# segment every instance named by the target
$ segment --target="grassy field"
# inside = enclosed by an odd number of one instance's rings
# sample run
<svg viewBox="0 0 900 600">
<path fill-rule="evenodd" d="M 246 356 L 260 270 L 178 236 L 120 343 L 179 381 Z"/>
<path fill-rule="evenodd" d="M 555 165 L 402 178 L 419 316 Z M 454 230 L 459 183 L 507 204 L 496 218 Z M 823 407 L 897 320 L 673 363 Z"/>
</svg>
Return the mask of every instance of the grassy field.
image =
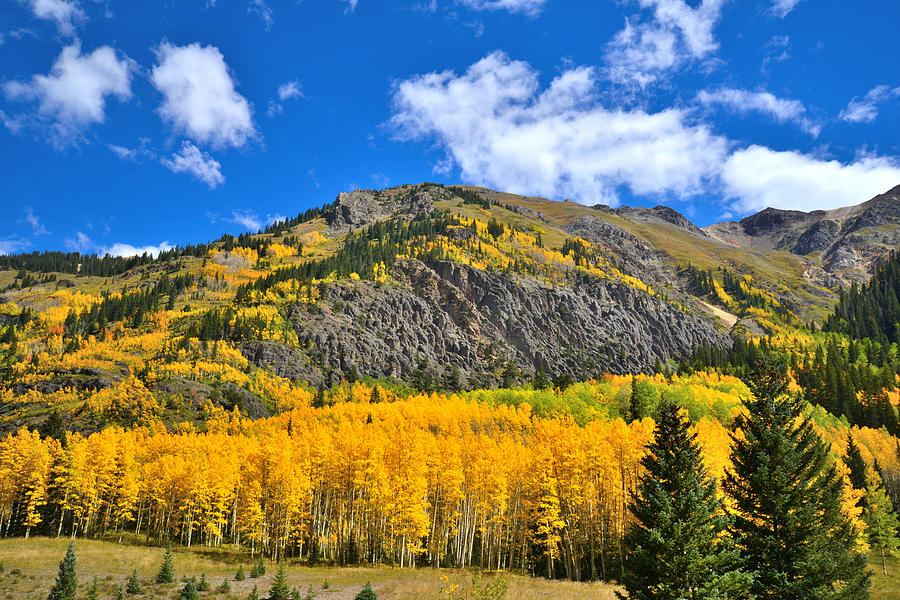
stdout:
<svg viewBox="0 0 900 600">
<path fill-rule="evenodd" d="M 454 570 L 345 567 L 341 568 L 288 565 L 287 573 L 289 586 L 296 586 L 305 594 L 311 585 L 318 600 L 352 600 L 368 581 L 380 600 L 435 600 L 448 597 L 441 594 L 442 586 L 460 584 L 462 588 L 471 588 L 472 573 Z M 79 580 L 79 598 L 84 598 L 95 574 L 100 580 L 100 599 L 112 599 L 120 585 L 126 581 L 132 570 L 136 569 L 143 587 L 143 595 L 125 597 L 158 600 L 179 598 L 182 583 L 158 585 L 153 582 L 164 552 L 157 548 L 78 539 L 76 543 Z M 0 600 L 45 600 L 68 544 L 68 539 L 35 538 L 28 540 L 20 539 L 0 539 L 0 562 L 4 566 L 0 578 Z M 254 580 L 248 576 L 252 564 L 246 554 L 240 555 L 228 551 L 196 548 L 189 550 L 175 549 L 175 581 L 205 573 L 212 589 L 200 597 L 216 600 L 244 599 L 256 585 L 261 599 L 266 597 L 276 570 L 275 564 L 267 564 L 267 574 Z M 503 574 L 510 586 L 504 600 L 560 599 L 613 600 L 615 588 L 606 584 L 553 581 Z M 243 581 L 234 581 L 235 572 L 241 564 L 248 577 Z M 214 591 L 227 578 L 232 591 L 225 593 Z"/>
<path fill-rule="evenodd" d="M 461 590 L 471 589 L 472 573 L 459 570 L 370 568 L 354 567 L 310 567 L 303 565 L 288 565 L 288 585 L 299 587 L 305 598 L 310 588 L 319 600 L 352 600 L 368 581 L 381 600 L 413 599 L 417 600 L 446 599 L 448 595 L 441 593 L 442 587 L 458 584 Z M 84 598 L 95 574 L 99 580 L 102 599 L 112 599 L 134 568 L 138 571 L 144 594 L 128 598 L 178 599 L 183 583 L 156 585 L 154 580 L 163 552 L 158 548 L 79 539 L 76 543 L 80 589 L 79 598 Z M 0 562 L 4 566 L 0 578 L 0 600 L 43 600 L 53 583 L 60 560 L 65 553 L 68 539 L 0 539 Z M 251 563 L 247 555 L 216 549 L 192 548 L 175 550 L 176 581 L 205 574 L 212 590 L 200 596 L 216 600 L 245 599 L 255 585 L 261 598 L 265 598 L 276 570 L 275 565 L 267 564 L 267 573 L 260 578 L 235 581 L 234 575 L 240 565 L 249 576 Z M 557 581 L 503 574 L 510 587 L 503 600 L 562 599 L 583 600 L 613 600 L 615 587 L 606 584 Z M 900 600 L 900 561 L 893 559 L 888 566 L 889 576 L 881 575 L 881 565 L 873 563 L 872 600 Z M 227 578 L 231 592 L 217 592 L 216 588 Z"/>
</svg>

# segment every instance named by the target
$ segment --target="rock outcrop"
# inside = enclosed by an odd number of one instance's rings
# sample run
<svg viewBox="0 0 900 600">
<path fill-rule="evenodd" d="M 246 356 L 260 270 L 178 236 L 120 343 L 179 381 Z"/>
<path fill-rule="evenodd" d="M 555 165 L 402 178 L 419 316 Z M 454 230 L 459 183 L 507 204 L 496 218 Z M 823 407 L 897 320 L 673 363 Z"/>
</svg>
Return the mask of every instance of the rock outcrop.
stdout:
<svg viewBox="0 0 900 600">
<path fill-rule="evenodd" d="M 510 278 L 454 263 L 407 260 L 398 262 L 391 272 L 396 284 L 380 285 L 369 282 L 345 282 L 328 285 L 317 308 L 294 306 L 289 314 L 306 355 L 257 343 L 244 347 L 244 354 L 254 362 L 295 379 L 329 384 L 354 369 L 360 374 L 409 380 L 422 376 L 445 377 L 457 368 L 464 386 L 494 385 L 507 362 L 515 363 L 526 378 L 542 367 L 550 375 L 565 373 L 581 378 L 605 372 L 619 373 L 649 370 L 656 362 L 680 357 L 701 343 L 725 347 L 731 342 L 707 317 L 684 313 L 680 308 L 627 285 L 607 280 L 582 279 L 568 287 L 550 287 L 532 279 Z"/>
</svg>

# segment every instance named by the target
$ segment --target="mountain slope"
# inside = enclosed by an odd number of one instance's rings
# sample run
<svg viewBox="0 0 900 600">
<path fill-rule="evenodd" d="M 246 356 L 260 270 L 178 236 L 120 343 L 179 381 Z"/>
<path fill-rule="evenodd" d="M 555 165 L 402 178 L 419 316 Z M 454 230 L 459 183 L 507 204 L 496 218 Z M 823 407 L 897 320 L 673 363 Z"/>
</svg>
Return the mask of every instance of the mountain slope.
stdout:
<svg viewBox="0 0 900 600">
<path fill-rule="evenodd" d="M 768 210 L 743 221 L 700 229 L 670 207 L 610 209 L 513 195 L 475 187 L 424 184 L 340 194 L 333 203 L 255 232 L 167 252 L 158 259 L 98 259 L 58 253 L 0 257 L 0 327 L 5 327 L 4 353 L 11 357 L 0 392 L 10 403 L 4 418 L 8 426 L 43 415 L 48 406 L 63 406 L 86 428 L 168 410 L 172 419 L 190 417 L 210 402 L 261 417 L 277 408 L 279 394 L 293 386 L 327 387 L 347 377 L 389 378 L 424 388 L 471 388 L 522 383 L 544 371 L 549 377 L 589 378 L 604 373 L 647 372 L 663 364 L 674 366 L 697 347 L 728 349 L 734 337 L 791 333 L 826 315 L 837 299 L 833 288 L 867 270 L 899 234 L 897 190 L 856 207 L 810 214 Z M 827 271 L 841 251 L 867 258 L 848 269 Z M 827 248 L 818 241 L 830 222 L 839 228 Z M 806 247 L 824 248 L 801 256 Z"/>
</svg>

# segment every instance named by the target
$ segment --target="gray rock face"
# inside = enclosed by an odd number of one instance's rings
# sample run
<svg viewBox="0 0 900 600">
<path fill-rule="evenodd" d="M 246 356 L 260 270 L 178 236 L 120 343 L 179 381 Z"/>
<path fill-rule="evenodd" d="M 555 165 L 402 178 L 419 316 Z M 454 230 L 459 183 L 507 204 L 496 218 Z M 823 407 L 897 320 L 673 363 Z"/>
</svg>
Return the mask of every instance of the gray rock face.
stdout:
<svg viewBox="0 0 900 600">
<path fill-rule="evenodd" d="M 335 229 L 341 229 L 346 227 L 367 225 L 397 215 L 414 216 L 418 214 L 431 214 L 434 210 L 435 190 L 413 188 L 405 193 L 382 194 L 366 190 L 356 190 L 352 192 L 339 194 L 333 207 L 326 217 L 329 226 Z"/>
<path fill-rule="evenodd" d="M 652 284 L 671 280 L 673 275 L 666 270 L 667 258 L 641 238 L 623 229 L 604 220 L 588 215 L 579 218 L 566 228 L 567 232 L 605 248 L 620 259 L 622 264 L 616 265 L 629 274 L 636 274 L 644 281 Z"/>
<path fill-rule="evenodd" d="M 318 309 L 294 308 L 289 316 L 311 361 L 270 350 L 245 353 L 252 360 L 266 363 L 292 375 L 297 379 L 332 382 L 355 367 L 358 373 L 409 380 L 426 361 L 432 377 L 445 376 L 454 366 L 460 370 L 463 385 L 494 385 L 507 361 L 515 362 L 527 377 L 540 367 L 552 375 L 568 373 L 581 378 L 602 373 L 649 370 L 657 358 L 663 361 L 688 353 L 696 343 L 727 347 L 731 341 L 709 319 L 684 313 L 677 307 L 624 284 L 608 281 L 582 280 L 568 287 L 550 287 L 533 280 L 513 279 L 450 262 L 423 263 L 411 260 L 398 262 L 391 273 L 398 285 L 378 285 L 367 282 L 349 282 L 328 286 Z"/>
<path fill-rule="evenodd" d="M 803 233 L 791 249 L 792 254 L 804 255 L 814 252 L 820 252 L 826 250 L 832 246 L 840 232 L 840 224 L 833 220 L 824 220 L 816 223 Z"/>
</svg>

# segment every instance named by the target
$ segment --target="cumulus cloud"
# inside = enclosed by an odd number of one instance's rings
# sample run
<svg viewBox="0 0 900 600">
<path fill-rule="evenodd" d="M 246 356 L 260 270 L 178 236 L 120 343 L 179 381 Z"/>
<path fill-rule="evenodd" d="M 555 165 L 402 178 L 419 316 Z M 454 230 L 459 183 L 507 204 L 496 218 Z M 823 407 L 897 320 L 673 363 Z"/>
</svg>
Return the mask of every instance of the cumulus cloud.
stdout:
<svg viewBox="0 0 900 600">
<path fill-rule="evenodd" d="M 225 179 L 221 172 L 221 164 L 207 153 L 202 151 L 189 141 L 183 141 L 181 151 L 173 154 L 171 158 L 162 158 L 161 163 L 175 173 L 187 173 L 208 185 L 212 189 L 224 183 Z"/>
<path fill-rule="evenodd" d="M 31 226 L 33 235 L 37 236 L 50 234 L 34 212 L 32 206 L 26 206 L 23 211 L 24 216 L 22 222 L 24 222 Z"/>
<path fill-rule="evenodd" d="M 91 125 L 104 122 L 106 101 L 111 96 L 123 101 L 131 98 L 131 81 L 134 68 L 132 61 L 126 57 L 119 58 L 115 50 L 108 46 L 98 48 L 89 54 L 82 54 L 79 43 L 64 48 L 54 63 L 48 75 L 35 75 L 30 82 L 8 81 L 3 86 L 4 94 L 12 100 L 37 102 L 39 120 L 50 124 L 56 141 L 64 143 L 76 137 Z"/>
<path fill-rule="evenodd" d="M 607 76 L 616 83 L 644 87 L 664 77 L 668 73 L 691 61 L 703 59 L 719 49 L 713 30 L 719 19 L 724 0 L 704 0 L 694 9 L 684 0 L 637 0 L 641 9 L 653 11 L 648 18 L 627 19 L 624 27 L 606 47 Z"/>
<path fill-rule="evenodd" d="M 226 219 L 244 227 L 249 230 L 259 230 L 263 225 L 262 221 L 255 212 L 248 210 L 232 210 L 232 219 Z"/>
<path fill-rule="evenodd" d="M 108 247 L 103 247 L 99 249 L 99 254 L 122 257 L 139 256 L 145 254 L 153 256 L 158 256 L 160 252 L 169 250 L 174 247 L 166 241 L 157 245 L 135 246 L 125 243 L 115 243 Z"/>
<path fill-rule="evenodd" d="M 889 190 L 900 183 L 900 165 L 896 160 L 880 157 L 868 157 L 846 164 L 836 161 L 824 161 L 793 151 L 777 151 L 756 145 L 732 153 L 724 165 L 722 176 L 727 196 L 736 202 L 735 208 L 742 213 L 754 212 L 767 207 L 801 210 L 831 209 L 856 204 Z"/>
<path fill-rule="evenodd" d="M 770 10 L 773 15 L 782 18 L 786 17 L 796 6 L 802 0 L 773 0 Z"/>
<path fill-rule="evenodd" d="M 54 22 L 60 34 L 67 36 L 73 36 L 75 32 L 75 26 L 84 20 L 85 15 L 76 0 L 19 0 L 30 9 L 34 17 Z"/>
<path fill-rule="evenodd" d="M 840 117 L 842 120 L 854 123 L 869 123 L 875 120 L 878 115 L 878 105 L 892 97 L 900 96 L 900 87 L 892 89 L 886 85 L 879 85 L 872 89 L 862 98 L 853 98 L 845 109 L 841 112 Z"/>
<path fill-rule="evenodd" d="M 165 97 L 158 111 L 164 121 L 170 123 L 175 130 L 199 143 L 207 143 L 215 147 L 241 147 L 257 135 L 249 102 L 236 91 L 234 81 L 220 51 L 215 47 L 195 43 L 185 46 L 175 46 L 163 41 L 157 50 L 158 64 L 153 67 L 151 74 L 151 82 Z"/>
<path fill-rule="evenodd" d="M 546 89 L 540 91 L 537 74 L 527 63 L 511 60 L 506 54 L 496 51 L 474 64 L 462 76 L 449 71 L 431 73 L 396 83 L 393 92 L 393 116 L 388 123 L 396 138 L 403 140 L 431 139 L 437 142 L 469 181 L 514 192 L 572 198 L 585 203 L 601 202 L 618 204 L 616 188 L 625 185 L 637 194 L 671 194 L 684 198 L 701 190 L 707 175 L 715 171 L 727 154 L 727 142 L 704 127 L 687 124 L 684 112 L 672 108 L 658 113 L 605 109 L 595 99 L 596 73 L 588 68 L 570 68 L 554 79 Z"/>
<path fill-rule="evenodd" d="M 821 128 L 807 118 L 805 105 L 797 100 L 780 98 L 768 92 L 754 92 L 747 90 L 722 87 L 712 90 L 703 90 L 697 94 L 697 101 L 706 106 L 719 105 L 743 114 L 754 112 L 765 114 L 779 122 L 792 122 L 797 124 L 805 131 L 817 137 Z"/>
</svg>

